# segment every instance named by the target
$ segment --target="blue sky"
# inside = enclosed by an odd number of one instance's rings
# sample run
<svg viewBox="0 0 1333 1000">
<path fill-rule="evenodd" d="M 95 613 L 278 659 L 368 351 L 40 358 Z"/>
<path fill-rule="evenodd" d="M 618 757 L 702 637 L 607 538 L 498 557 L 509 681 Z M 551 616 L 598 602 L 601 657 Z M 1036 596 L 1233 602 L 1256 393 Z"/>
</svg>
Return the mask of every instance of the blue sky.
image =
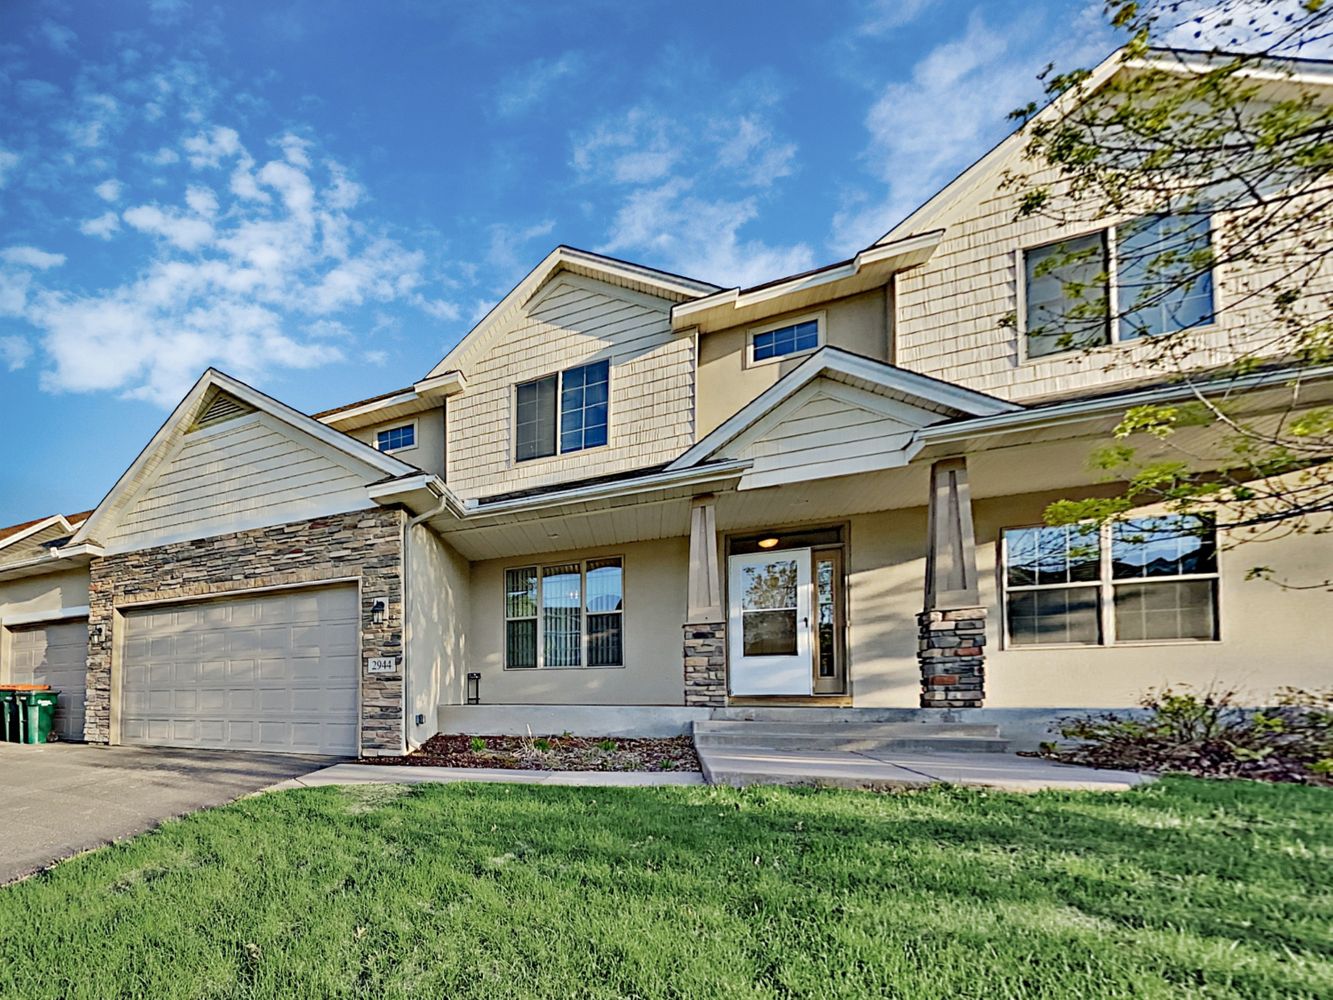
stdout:
<svg viewBox="0 0 1333 1000">
<path fill-rule="evenodd" d="M 0 417 L 8 431 L 0 458 L 0 524 L 95 505 L 203 369 L 213 364 L 308 412 L 399 387 L 421 377 L 474 322 L 557 242 L 597 250 L 727 285 L 749 284 L 841 258 L 868 244 L 1007 132 L 1006 112 L 1041 94 L 1035 75 L 1047 63 L 1092 63 L 1114 46 L 1096 0 L 822 0 L 807 2 L 596 0 L 489 3 L 415 0 L 208 3 L 185 0 L 7 0 L 0 7 Z"/>
</svg>

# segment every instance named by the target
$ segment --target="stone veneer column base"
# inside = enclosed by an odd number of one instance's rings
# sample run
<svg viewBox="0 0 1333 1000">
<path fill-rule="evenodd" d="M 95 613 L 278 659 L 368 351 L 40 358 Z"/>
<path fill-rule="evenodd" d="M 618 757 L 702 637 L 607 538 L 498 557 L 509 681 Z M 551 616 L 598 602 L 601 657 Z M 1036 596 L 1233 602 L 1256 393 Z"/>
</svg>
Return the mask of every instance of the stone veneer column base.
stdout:
<svg viewBox="0 0 1333 1000">
<path fill-rule="evenodd" d="M 684 625 L 684 705 L 692 707 L 726 707 L 726 623 L 701 623 Z"/>
<path fill-rule="evenodd" d="M 987 614 L 983 607 L 942 611 L 926 611 L 918 614 L 919 636 L 918 658 L 921 674 L 920 707 L 954 708 L 981 707 L 984 701 L 984 654 L 986 618 Z"/>
</svg>

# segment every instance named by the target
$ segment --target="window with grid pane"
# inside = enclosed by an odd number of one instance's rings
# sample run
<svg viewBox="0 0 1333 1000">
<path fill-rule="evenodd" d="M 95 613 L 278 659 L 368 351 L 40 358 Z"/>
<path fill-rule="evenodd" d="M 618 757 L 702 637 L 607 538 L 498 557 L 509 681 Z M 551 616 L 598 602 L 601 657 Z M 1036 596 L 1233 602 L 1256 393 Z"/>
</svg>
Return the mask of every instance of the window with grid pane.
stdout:
<svg viewBox="0 0 1333 1000">
<path fill-rule="evenodd" d="M 1212 640 L 1218 637 L 1217 587 L 1218 561 L 1215 526 L 1209 519 L 1195 516 L 1170 515 L 1117 522 L 1101 528 L 1082 526 L 1042 526 L 1006 530 L 1003 538 L 1006 629 L 1010 645 L 1023 646 L 1183 640 Z"/>
<path fill-rule="evenodd" d="M 564 668 L 624 666 L 624 610 L 623 565 L 619 556 L 545 566 L 505 570 L 506 666 L 516 668 Z"/>
<path fill-rule="evenodd" d="M 517 386 L 515 458 L 519 461 L 554 455 L 556 450 L 556 419 L 555 404 L 558 381 L 558 375 L 552 375 Z"/>
<path fill-rule="evenodd" d="M 777 328 L 753 333 L 751 340 L 751 358 L 754 363 L 799 353 L 815 350 L 819 345 L 819 322 L 816 317 Z"/>
<path fill-rule="evenodd" d="M 1026 353 L 1031 358 L 1109 343 L 1106 248 L 1105 233 L 1095 233 L 1028 250 L 1024 255 L 1026 315 L 1025 319 Z"/>
<path fill-rule="evenodd" d="M 607 444 L 608 429 L 609 361 L 601 362 L 568 370 L 562 373 L 561 391 L 560 452 L 571 452 Z"/>
<path fill-rule="evenodd" d="M 1212 275 L 1208 265 L 1210 241 L 1210 223 L 1208 214 L 1198 213 L 1187 215 L 1153 214 L 1117 226 L 1116 281 L 1119 316 L 1118 339 L 1123 340 L 1178 331 L 1213 321 Z"/>
</svg>

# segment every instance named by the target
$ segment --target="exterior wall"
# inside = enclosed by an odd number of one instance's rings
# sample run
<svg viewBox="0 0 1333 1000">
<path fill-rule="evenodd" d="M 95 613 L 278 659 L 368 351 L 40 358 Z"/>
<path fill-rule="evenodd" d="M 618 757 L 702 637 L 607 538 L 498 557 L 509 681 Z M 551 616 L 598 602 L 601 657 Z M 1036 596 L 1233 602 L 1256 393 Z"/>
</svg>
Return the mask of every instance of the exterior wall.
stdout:
<svg viewBox="0 0 1333 1000">
<path fill-rule="evenodd" d="M 467 670 L 480 672 L 482 704 L 617 705 L 683 705 L 682 626 L 685 622 L 688 566 L 688 538 L 684 537 L 594 549 L 544 554 L 527 559 L 514 558 L 473 563 L 471 581 L 471 625 L 468 636 Z M 504 667 L 503 573 L 506 568 L 549 564 L 606 555 L 624 556 L 625 614 L 625 666 L 620 668 L 542 669 L 508 670 Z"/>
<path fill-rule="evenodd" d="M 696 436 L 701 439 L 804 360 L 805 355 L 788 360 L 752 366 L 746 364 L 748 335 L 751 324 L 700 335 L 699 342 L 698 392 Z M 879 360 L 889 360 L 886 290 L 879 289 L 790 314 L 794 317 L 822 310 L 825 315 L 826 344 Z M 780 321 L 780 316 L 763 324 Z"/>
<path fill-rule="evenodd" d="M 412 423 L 416 424 L 416 446 L 410 449 L 404 449 L 391 452 L 394 457 L 428 472 L 443 476 L 445 472 L 445 421 L 444 406 L 403 417 L 394 418 L 381 423 L 347 432 L 355 438 L 374 448 L 378 432 Z"/>
<path fill-rule="evenodd" d="M 364 487 L 368 479 L 365 469 L 312 438 L 305 438 L 263 413 L 257 413 L 184 434 L 161 466 L 152 473 L 152 480 L 130 499 L 114 527 L 101 540 L 109 553 L 145 548 L 187 538 L 200 538 L 366 507 Z"/>
<path fill-rule="evenodd" d="M 2 627 L 12 616 L 26 616 L 34 614 L 58 614 L 65 609 L 86 607 L 89 603 L 89 573 L 87 569 L 78 569 L 43 576 L 0 582 L 0 683 L 9 680 L 12 663 L 9 629 Z"/>
<path fill-rule="evenodd" d="M 1022 277 L 1019 250 L 1098 230 L 1098 226 L 1059 227 L 1048 219 L 1017 219 L 1017 194 L 998 191 L 993 180 L 959 202 L 940 223 L 947 231 L 929 262 L 896 275 L 895 365 L 1018 401 L 1101 390 L 1146 379 L 1161 379 L 1162 372 L 1135 367 L 1156 350 L 1149 341 L 1136 341 L 1026 361 L 1020 352 L 1021 333 L 1000 321 L 1017 315 Z M 1215 310 L 1221 310 L 1218 324 L 1191 332 L 1196 351 L 1186 363 L 1201 366 L 1221 364 L 1233 356 L 1246 331 L 1255 331 L 1249 342 L 1266 343 L 1274 326 L 1273 317 L 1257 298 L 1242 308 L 1225 308 L 1245 296 L 1253 278 L 1235 268 L 1218 268 L 1213 276 Z M 1306 291 L 1312 295 L 1333 285 L 1333 268 L 1325 267 L 1323 279 Z M 1220 214 L 1212 223 L 1215 237 L 1225 223 Z"/>
<path fill-rule="evenodd" d="M 408 529 L 406 559 L 407 568 L 405 653 L 408 673 L 407 716 L 409 744 L 420 745 L 437 731 L 438 705 L 463 703 L 470 606 L 470 567 L 467 561 L 423 524 Z M 423 723 L 416 724 L 416 716 L 423 716 Z"/>
<path fill-rule="evenodd" d="M 1004 648 L 997 544 L 1004 528 L 1040 523 L 1044 506 L 1072 492 L 1020 495 L 976 501 L 974 512 L 981 597 L 986 613 L 985 708 L 1132 707 L 1149 688 L 1188 685 L 1198 690 L 1214 687 L 1238 689 L 1250 703 L 1261 703 L 1285 685 L 1319 690 L 1330 685 L 1329 655 L 1311 636 L 1311 623 L 1326 614 L 1327 594 L 1321 590 L 1289 591 L 1267 582 L 1244 580 L 1247 569 L 1260 562 L 1296 580 L 1323 579 L 1333 561 L 1333 539 L 1326 535 L 1278 539 L 1220 552 L 1219 613 L 1222 641 L 1130 644 L 1064 648 Z M 913 707 L 918 704 L 917 615 L 922 607 L 926 549 L 926 509 L 916 508 L 853 516 L 849 532 L 849 674 L 856 707 Z"/>
<path fill-rule="evenodd" d="M 93 561 L 90 582 L 90 641 L 85 736 L 90 742 L 113 742 L 117 737 L 112 706 L 117 693 L 117 657 L 121 612 L 152 603 L 239 594 L 263 588 L 285 587 L 353 579 L 360 585 L 362 657 L 402 657 L 404 625 L 402 553 L 403 513 L 378 508 L 112 555 Z M 403 680 L 401 668 L 394 674 L 361 675 L 361 745 L 364 754 L 401 753 L 404 747 Z M 382 624 L 373 622 L 372 602 L 383 598 L 388 606 Z"/>
<path fill-rule="evenodd" d="M 448 402 L 448 481 L 453 491 L 466 498 L 620 472 L 670 461 L 693 444 L 693 344 L 690 337 L 672 335 L 668 319 L 671 302 L 573 275 L 561 274 L 549 283 L 503 327 L 458 360 L 469 387 Z M 572 367 L 605 359 L 610 361 L 610 420 L 608 445 L 564 455 L 515 463 L 513 416 L 515 385 Z"/>
</svg>

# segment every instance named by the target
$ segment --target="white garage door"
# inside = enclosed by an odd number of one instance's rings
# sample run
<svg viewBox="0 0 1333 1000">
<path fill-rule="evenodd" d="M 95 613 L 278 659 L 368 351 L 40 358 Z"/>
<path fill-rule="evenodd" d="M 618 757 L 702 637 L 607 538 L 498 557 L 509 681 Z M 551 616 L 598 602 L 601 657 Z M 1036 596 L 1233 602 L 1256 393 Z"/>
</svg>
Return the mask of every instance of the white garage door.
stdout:
<svg viewBox="0 0 1333 1000">
<path fill-rule="evenodd" d="M 18 684 L 46 684 L 59 691 L 54 728 L 62 740 L 83 740 L 87 658 L 88 625 L 85 619 L 72 621 L 11 627 L 11 659 L 10 682 Z"/>
<path fill-rule="evenodd" d="M 163 607 L 126 614 L 122 649 L 120 739 L 130 744 L 350 755 L 357 753 L 358 651 L 358 598 L 354 586 L 271 593 L 255 597 Z"/>
</svg>

